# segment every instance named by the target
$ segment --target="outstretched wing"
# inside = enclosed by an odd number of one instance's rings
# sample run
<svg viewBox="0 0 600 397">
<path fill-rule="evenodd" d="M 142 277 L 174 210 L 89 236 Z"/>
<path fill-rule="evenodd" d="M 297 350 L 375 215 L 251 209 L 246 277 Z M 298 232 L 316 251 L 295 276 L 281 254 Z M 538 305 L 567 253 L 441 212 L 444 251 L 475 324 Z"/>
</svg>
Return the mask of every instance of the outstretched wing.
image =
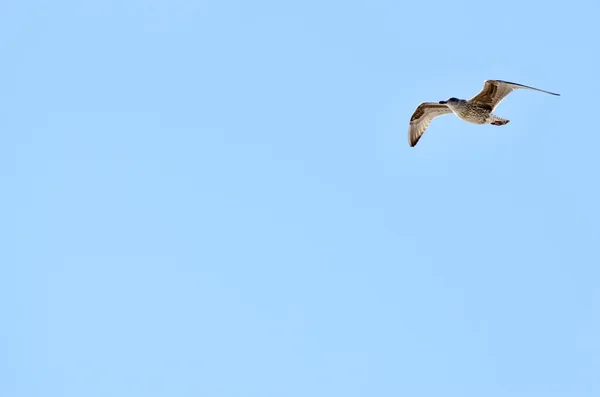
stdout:
<svg viewBox="0 0 600 397">
<path fill-rule="evenodd" d="M 500 80 L 486 80 L 482 89 L 477 95 L 473 97 L 470 101 L 477 104 L 488 107 L 493 111 L 498 104 L 511 92 L 516 89 L 528 89 L 542 92 L 558 96 L 561 94 L 555 93 L 524 85 Z"/>
<path fill-rule="evenodd" d="M 433 118 L 453 112 L 446 105 L 433 102 L 424 102 L 419 105 L 414 112 L 410 120 L 408 134 L 409 146 L 414 147 L 417 143 L 431 122 Z"/>
</svg>

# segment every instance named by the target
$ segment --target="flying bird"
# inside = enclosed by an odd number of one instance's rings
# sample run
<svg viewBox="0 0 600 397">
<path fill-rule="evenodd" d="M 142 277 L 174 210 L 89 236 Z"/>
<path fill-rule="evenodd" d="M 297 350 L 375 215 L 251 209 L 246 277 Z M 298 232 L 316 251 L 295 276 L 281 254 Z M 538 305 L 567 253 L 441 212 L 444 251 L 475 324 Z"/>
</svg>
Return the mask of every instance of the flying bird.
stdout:
<svg viewBox="0 0 600 397">
<path fill-rule="evenodd" d="M 499 80 L 486 80 L 482 89 L 478 94 L 469 100 L 459 99 L 452 97 L 445 101 L 421 103 L 414 112 L 410 120 L 408 134 L 409 146 L 414 147 L 422 136 L 429 125 L 434 118 L 446 114 L 453 113 L 460 118 L 465 121 L 476 124 L 489 124 L 497 126 L 506 125 L 510 120 L 504 119 L 492 114 L 497 105 L 510 93 L 516 89 L 526 89 L 538 91 L 553 95 L 559 96 L 559 94 L 520 84 Z"/>
</svg>

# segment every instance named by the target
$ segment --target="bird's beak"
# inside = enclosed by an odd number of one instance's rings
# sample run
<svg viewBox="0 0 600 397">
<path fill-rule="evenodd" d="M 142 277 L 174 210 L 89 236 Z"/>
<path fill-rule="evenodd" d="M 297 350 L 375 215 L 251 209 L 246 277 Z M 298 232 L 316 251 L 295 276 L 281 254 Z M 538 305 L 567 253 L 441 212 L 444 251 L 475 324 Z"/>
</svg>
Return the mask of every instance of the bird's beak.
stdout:
<svg viewBox="0 0 600 397">
<path fill-rule="evenodd" d="M 439 101 L 439 104 L 445 104 L 448 102 L 446 101 Z"/>
</svg>

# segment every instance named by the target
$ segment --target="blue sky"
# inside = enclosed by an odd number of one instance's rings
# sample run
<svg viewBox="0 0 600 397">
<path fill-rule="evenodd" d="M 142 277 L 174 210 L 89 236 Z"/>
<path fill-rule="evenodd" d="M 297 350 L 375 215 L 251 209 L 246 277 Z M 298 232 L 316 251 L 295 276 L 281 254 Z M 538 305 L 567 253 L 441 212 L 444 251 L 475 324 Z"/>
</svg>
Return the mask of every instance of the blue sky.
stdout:
<svg viewBox="0 0 600 397">
<path fill-rule="evenodd" d="M 598 182 L 600 133 L 593 117 L 599 87 L 598 2 L 364 1 L 82 1 L 13 1 L 0 4 L 2 71 L 0 168 L 3 176 L 0 285 L 0 396 L 83 396 L 328 397 L 334 396 L 497 397 L 600 396 L 600 193 Z M 560 93 L 560 98 L 532 91 L 515 91 L 495 111 L 512 122 L 505 127 L 475 126 L 450 115 L 435 119 L 415 149 L 407 145 L 408 120 L 419 102 L 473 96 L 487 79 L 504 79 Z M 582 105 L 592 116 L 580 116 Z"/>
</svg>

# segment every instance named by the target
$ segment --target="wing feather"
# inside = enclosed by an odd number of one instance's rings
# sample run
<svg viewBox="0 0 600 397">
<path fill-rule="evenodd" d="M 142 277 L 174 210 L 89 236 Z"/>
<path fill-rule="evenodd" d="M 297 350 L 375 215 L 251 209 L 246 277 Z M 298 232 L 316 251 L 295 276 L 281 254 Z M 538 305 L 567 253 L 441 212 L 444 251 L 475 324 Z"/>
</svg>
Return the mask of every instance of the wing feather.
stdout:
<svg viewBox="0 0 600 397">
<path fill-rule="evenodd" d="M 453 112 L 446 105 L 433 102 L 424 102 L 419 105 L 414 112 L 410 120 L 408 135 L 409 144 L 412 148 L 415 146 L 431 122 L 434 118 L 446 114 Z"/>
<path fill-rule="evenodd" d="M 542 92 L 553 95 L 559 96 L 560 94 L 555 93 L 524 85 L 501 80 L 486 80 L 482 89 L 477 95 L 470 99 L 471 102 L 484 106 L 488 106 L 493 111 L 500 102 L 511 92 L 516 89 L 527 89 Z"/>
</svg>

